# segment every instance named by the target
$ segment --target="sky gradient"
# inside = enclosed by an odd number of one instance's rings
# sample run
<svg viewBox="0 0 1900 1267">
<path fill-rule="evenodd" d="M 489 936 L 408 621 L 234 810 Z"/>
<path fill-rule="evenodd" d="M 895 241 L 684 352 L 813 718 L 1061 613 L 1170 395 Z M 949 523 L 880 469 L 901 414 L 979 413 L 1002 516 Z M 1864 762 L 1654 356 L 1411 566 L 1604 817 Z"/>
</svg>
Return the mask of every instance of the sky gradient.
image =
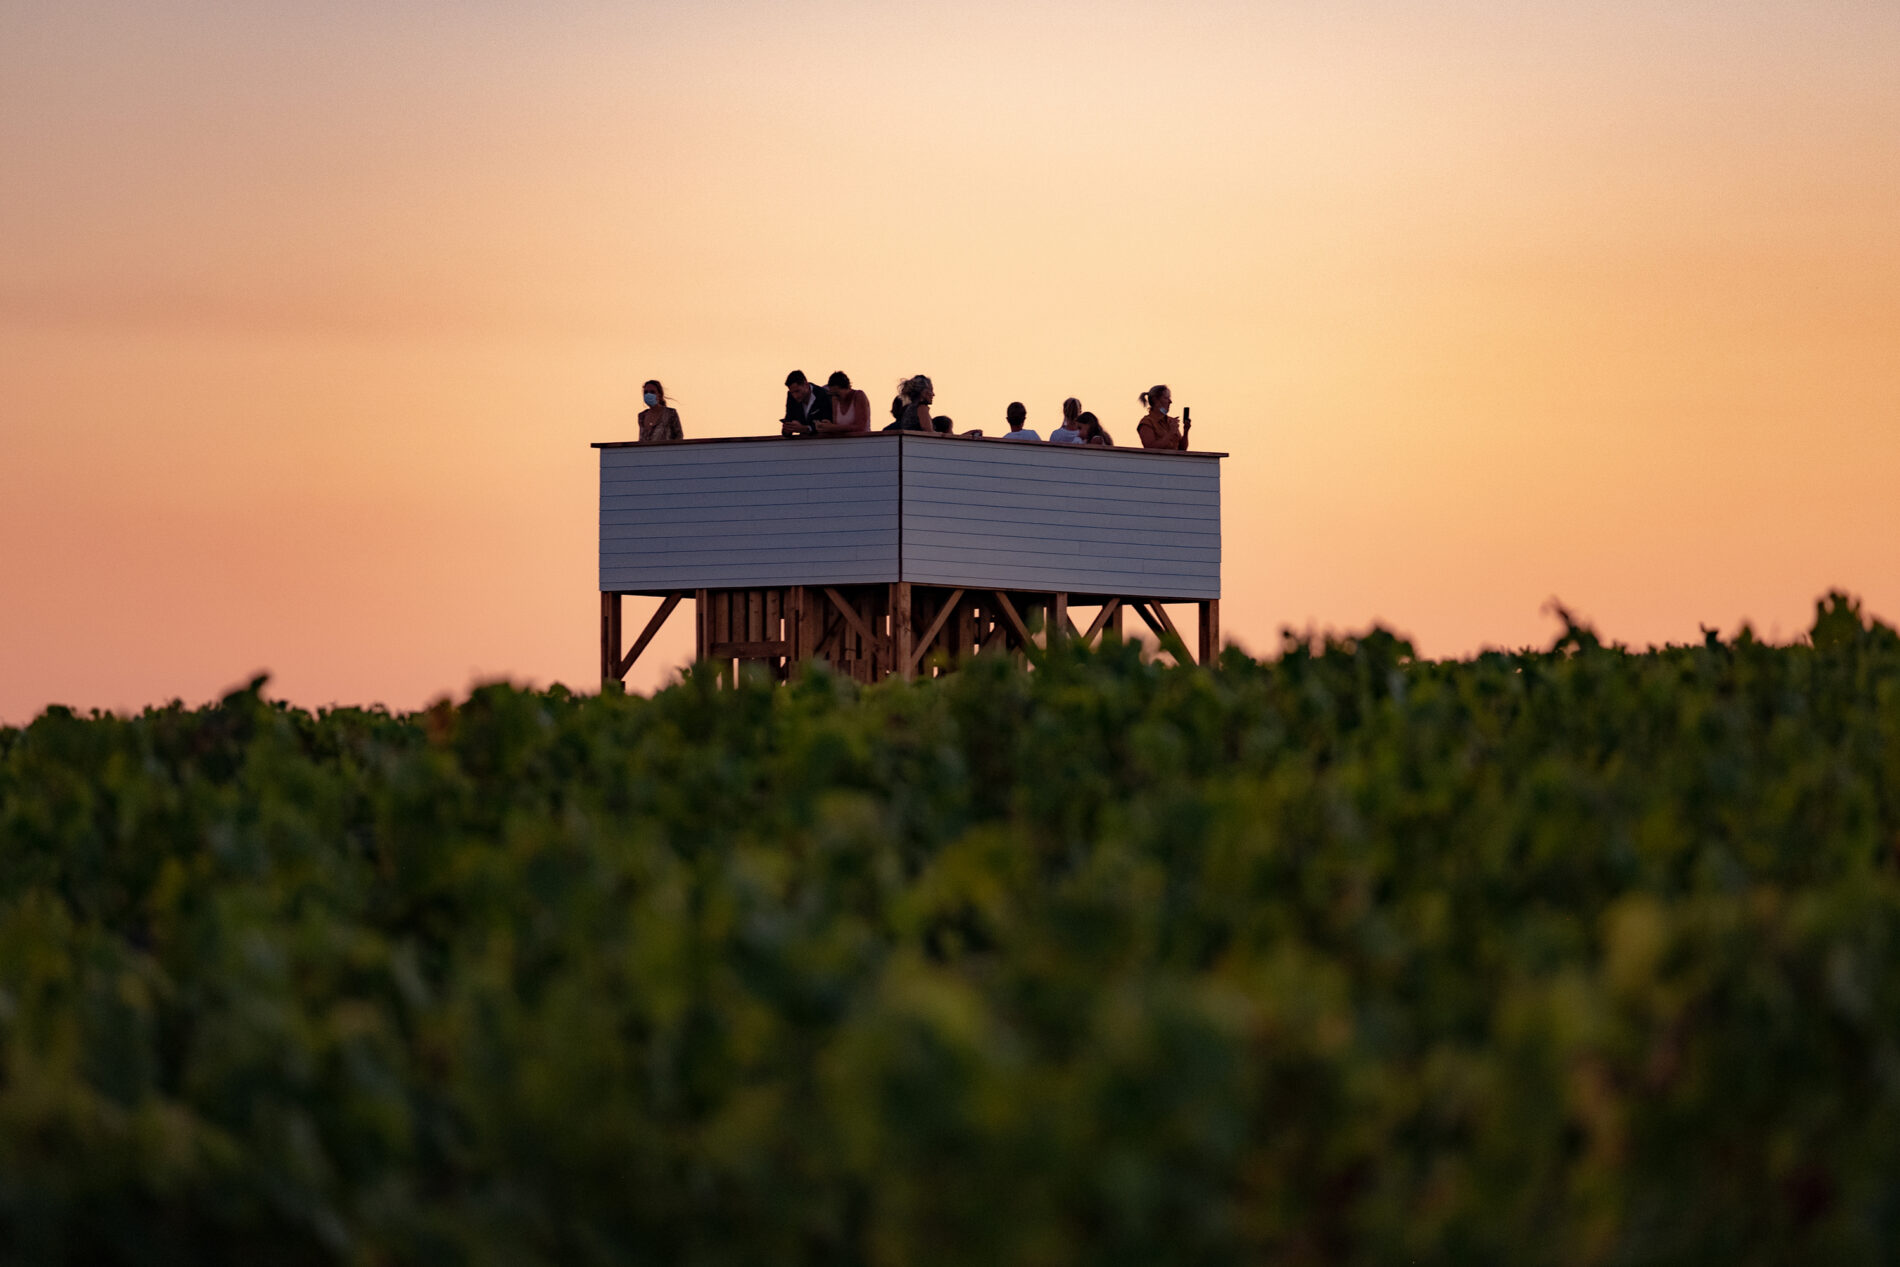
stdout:
<svg viewBox="0 0 1900 1267">
<path fill-rule="evenodd" d="M 207 698 L 266 669 L 282 698 L 413 707 L 486 678 L 596 685 L 595 440 L 631 438 L 642 379 L 663 379 L 692 437 L 773 431 L 786 370 L 846 370 L 879 401 L 900 375 L 928 372 L 958 425 L 996 428 L 1013 398 L 1045 429 L 1071 393 L 1131 443 L 1139 390 L 1162 380 L 1195 412 L 1197 445 L 1225 450 L 1225 629 L 1251 651 L 1273 651 L 1282 626 L 1357 629 L 1381 620 L 1436 656 L 1549 641 L 1553 597 L 1632 645 L 1695 639 L 1702 625 L 1795 637 L 1827 587 L 1846 587 L 1891 620 L 1900 601 L 1900 5 L 1882 3 L 1420 4 L 90 4 L 0 3 L 0 722 L 23 723 L 49 702 L 112 708 Z M 632 678 L 651 687 L 690 651 L 690 621 L 678 617 Z"/>
</svg>

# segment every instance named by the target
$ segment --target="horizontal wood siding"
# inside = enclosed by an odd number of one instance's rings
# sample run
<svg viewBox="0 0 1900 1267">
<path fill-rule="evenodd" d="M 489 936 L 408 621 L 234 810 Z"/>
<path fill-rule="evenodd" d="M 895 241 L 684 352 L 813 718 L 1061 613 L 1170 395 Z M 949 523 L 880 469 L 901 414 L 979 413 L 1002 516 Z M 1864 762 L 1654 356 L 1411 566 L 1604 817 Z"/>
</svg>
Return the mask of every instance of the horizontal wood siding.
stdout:
<svg viewBox="0 0 1900 1267">
<path fill-rule="evenodd" d="M 907 437 L 903 461 L 903 576 L 914 583 L 1197 599 L 1220 597 L 1220 492 L 1218 459 L 1028 444 L 998 445 Z"/>
<path fill-rule="evenodd" d="M 600 589 L 627 592 L 693 588 L 732 588 L 889 582 L 898 579 L 898 445 L 894 437 L 880 442 L 764 439 L 752 443 L 700 446 L 642 446 L 600 449 Z"/>
<path fill-rule="evenodd" d="M 1218 457 L 888 435 L 839 441 L 767 439 L 719 444 L 612 447 L 600 449 L 600 586 L 626 592 L 909 582 L 934 585 L 1194 599 L 1220 597 L 1220 477 Z"/>
</svg>

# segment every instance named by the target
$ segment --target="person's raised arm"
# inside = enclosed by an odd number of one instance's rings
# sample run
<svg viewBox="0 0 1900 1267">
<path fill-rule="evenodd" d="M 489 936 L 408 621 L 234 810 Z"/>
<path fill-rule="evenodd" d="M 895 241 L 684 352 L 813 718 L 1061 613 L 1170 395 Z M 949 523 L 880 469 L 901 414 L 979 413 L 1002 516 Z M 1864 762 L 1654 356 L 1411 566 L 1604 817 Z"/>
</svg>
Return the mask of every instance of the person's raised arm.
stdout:
<svg viewBox="0 0 1900 1267">
<path fill-rule="evenodd" d="M 915 407 L 915 417 L 918 429 L 925 432 L 934 432 L 929 405 L 920 401 Z"/>
</svg>

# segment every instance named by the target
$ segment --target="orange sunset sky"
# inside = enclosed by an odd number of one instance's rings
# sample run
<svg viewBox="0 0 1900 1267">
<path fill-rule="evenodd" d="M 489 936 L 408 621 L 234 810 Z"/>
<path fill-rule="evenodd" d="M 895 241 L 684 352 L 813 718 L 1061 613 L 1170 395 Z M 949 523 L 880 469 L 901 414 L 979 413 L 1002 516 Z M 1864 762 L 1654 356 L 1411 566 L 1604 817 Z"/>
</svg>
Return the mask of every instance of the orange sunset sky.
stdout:
<svg viewBox="0 0 1900 1267">
<path fill-rule="evenodd" d="M 900 374 L 928 372 L 959 425 L 997 427 L 1012 398 L 1044 429 L 1070 393 L 1131 440 L 1140 388 L 1165 380 L 1225 463 L 1225 629 L 1248 649 L 1272 651 L 1282 625 L 1356 629 L 1380 619 L 1437 656 L 1549 641 L 1553 595 L 1627 643 L 1694 640 L 1702 624 L 1798 636 L 1825 588 L 1847 587 L 1890 620 L 1900 603 L 1900 3 L 1874 2 L 1175 4 L 1085 3 L 106 3 L 5 0 L 0 35 L 0 722 L 24 723 L 50 702 L 113 708 L 208 698 L 264 669 L 285 699 L 415 706 L 486 677 L 596 685 L 595 440 L 631 438 L 642 378 L 663 378 L 692 436 L 772 431 L 787 370 L 847 370 L 879 403 Z M 653 686 L 690 650 L 690 621 L 678 618 L 632 679 Z"/>
</svg>

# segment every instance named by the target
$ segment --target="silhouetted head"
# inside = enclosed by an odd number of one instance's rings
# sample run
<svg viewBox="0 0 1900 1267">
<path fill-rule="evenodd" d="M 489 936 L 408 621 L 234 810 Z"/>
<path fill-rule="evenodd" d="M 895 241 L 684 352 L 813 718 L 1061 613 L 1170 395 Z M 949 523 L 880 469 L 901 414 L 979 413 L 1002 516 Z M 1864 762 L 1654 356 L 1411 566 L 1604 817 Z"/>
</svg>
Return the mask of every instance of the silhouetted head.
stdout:
<svg viewBox="0 0 1900 1267">
<path fill-rule="evenodd" d="M 1085 411 L 1079 415 L 1076 421 L 1076 429 L 1085 441 L 1093 438 L 1101 433 L 1101 427 L 1098 419 L 1094 413 Z"/>
<path fill-rule="evenodd" d="M 916 404 L 929 404 L 934 398 L 934 387 L 928 376 L 919 374 L 900 383 L 899 392 L 908 402 Z"/>
<path fill-rule="evenodd" d="M 1080 402 L 1077 398 L 1071 397 L 1064 400 L 1062 404 L 1062 412 L 1063 424 L 1065 428 L 1072 428 L 1081 410 Z"/>
<path fill-rule="evenodd" d="M 1012 430 L 1020 430 L 1026 420 L 1026 407 L 1020 402 L 1013 402 L 1008 405 L 1006 412 L 1006 420 Z"/>
<path fill-rule="evenodd" d="M 1171 391 L 1166 385 L 1157 385 L 1140 395 L 1140 401 L 1154 412 L 1166 415 L 1171 404 Z"/>
<path fill-rule="evenodd" d="M 662 385 L 658 380 L 647 380 L 643 385 L 643 398 L 649 407 L 657 407 L 664 404 L 667 398 Z"/>
<path fill-rule="evenodd" d="M 793 398 L 801 403 L 805 401 L 810 393 L 811 387 L 805 374 L 800 370 L 794 370 L 786 377 L 785 384 Z"/>
</svg>

